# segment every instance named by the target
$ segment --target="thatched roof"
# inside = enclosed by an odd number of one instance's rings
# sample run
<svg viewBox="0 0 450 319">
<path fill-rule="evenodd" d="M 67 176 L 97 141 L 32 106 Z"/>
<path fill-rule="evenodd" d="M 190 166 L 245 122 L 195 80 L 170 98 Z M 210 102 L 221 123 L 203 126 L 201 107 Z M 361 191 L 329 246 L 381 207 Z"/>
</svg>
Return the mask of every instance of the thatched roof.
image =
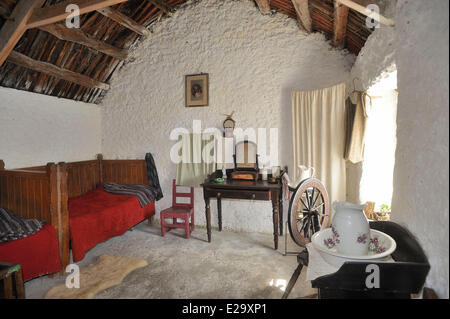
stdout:
<svg viewBox="0 0 450 319">
<path fill-rule="evenodd" d="M 159 17 L 169 14 L 186 0 L 93 0 L 89 1 L 81 0 L 0 0 L 0 35 L 5 38 L 0 38 L 0 85 L 7 87 L 87 102 L 98 103 L 109 87 L 107 84 L 114 72 L 127 55 L 127 49 L 138 39 L 147 35 L 149 26 L 153 23 L 157 23 Z M 258 5 L 262 13 L 269 14 L 279 12 L 299 21 L 299 26 L 309 32 L 322 32 L 331 40 L 335 35 L 335 13 L 334 0 L 259 0 Z M 365 16 L 353 10 L 346 9 L 342 38 L 337 46 L 347 49 L 357 55 L 372 31 L 365 26 Z M 80 3 L 82 10 L 87 10 L 80 16 L 80 29 L 68 29 L 60 22 L 52 23 L 59 3 L 61 7 L 66 3 Z M 298 3 L 305 2 L 310 18 L 310 26 L 305 23 L 298 10 Z M 101 8 L 93 11 L 88 7 L 94 4 L 104 5 Z M 264 12 L 264 4 L 271 7 Z M 30 3 L 37 3 L 34 8 L 30 7 Z M 14 49 L 8 51 L 8 44 Z M 25 23 L 20 26 L 20 19 Z M 114 5 L 108 7 L 105 3 Z M 25 16 L 28 9 L 29 16 Z"/>
</svg>

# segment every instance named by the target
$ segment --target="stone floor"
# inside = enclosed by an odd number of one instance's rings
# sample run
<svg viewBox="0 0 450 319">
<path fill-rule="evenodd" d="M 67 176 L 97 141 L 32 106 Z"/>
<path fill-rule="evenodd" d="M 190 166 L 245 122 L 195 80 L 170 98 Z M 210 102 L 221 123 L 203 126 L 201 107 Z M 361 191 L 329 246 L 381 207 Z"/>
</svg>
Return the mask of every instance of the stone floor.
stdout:
<svg viewBox="0 0 450 319">
<path fill-rule="evenodd" d="M 273 236 L 268 234 L 222 231 L 213 230 L 211 243 L 207 242 L 206 229 L 197 227 L 189 239 L 185 239 L 183 230 L 179 229 L 168 233 L 165 237 L 161 237 L 159 225 L 150 226 L 144 222 L 124 234 L 99 244 L 88 252 L 85 258 L 77 264 L 82 268 L 95 261 L 99 255 L 104 254 L 147 259 L 149 265 L 130 273 L 120 285 L 108 289 L 95 296 L 100 299 L 109 298 L 237 298 L 281 298 L 285 287 L 297 265 L 296 256 L 283 256 L 284 248 L 284 237 L 280 237 L 279 251 L 273 250 Z M 65 281 L 65 277 L 44 276 L 25 283 L 26 298 L 42 298 L 50 288 Z M 306 280 L 306 270 L 304 268 L 289 298 L 298 298 L 317 293 Z M 290 244 L 289 250 L 301 251 L 299 247 Z"/>
</svg>

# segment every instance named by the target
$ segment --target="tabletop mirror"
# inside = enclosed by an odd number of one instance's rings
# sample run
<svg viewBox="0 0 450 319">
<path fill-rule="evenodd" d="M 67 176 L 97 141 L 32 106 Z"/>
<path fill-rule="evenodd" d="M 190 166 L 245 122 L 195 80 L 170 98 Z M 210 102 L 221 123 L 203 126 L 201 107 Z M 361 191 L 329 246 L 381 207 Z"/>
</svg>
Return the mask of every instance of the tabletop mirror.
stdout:
<svg viewBox="0 0 450 319">
<path fill-rule="evenodd" d="M 235 152 L 234 156 L 235 166 L 234 170 L 232 174 L 232 179 L 258 180 L 258 173 L 259 169 L 258 164 L 258 160 L 257 147 L 256 143 L 246 140 L 235 143 Z"/>
</svg>

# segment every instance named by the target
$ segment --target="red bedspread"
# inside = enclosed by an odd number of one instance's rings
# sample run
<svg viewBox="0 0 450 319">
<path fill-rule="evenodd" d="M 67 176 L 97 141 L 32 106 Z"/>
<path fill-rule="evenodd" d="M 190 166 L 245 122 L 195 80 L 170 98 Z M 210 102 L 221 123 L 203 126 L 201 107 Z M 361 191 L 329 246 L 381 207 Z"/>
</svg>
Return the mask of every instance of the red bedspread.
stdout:
<svg viewBox="0 0 450 319">
<path fill-rule="evenodd" d="M 39 276 L 58 272 L 62 269 L 56 231 L 52 225 L 45 225 L 41 230 L 30 236 L 16 240 L 4 243 L 0 243 L 0 261 L 20 264 L 22 268 L 24 281 L 26 281 Z"/>
<path fill-rule="evenodd" d="M 120 235 L 136 224 L 155 214 L 155 207 L 153 201 L 142 209 L 137 198 L 133 196 L 119 195 L 112 194 L 105 192 L 101 185 L 98 188 L 83 195 L 69 200 L 69 221 L 73 259 L 75 262 L 81 260 L 89 249 L 93 248 L 97 243 L 105 241 L 112 237 Z"/>
</svg>

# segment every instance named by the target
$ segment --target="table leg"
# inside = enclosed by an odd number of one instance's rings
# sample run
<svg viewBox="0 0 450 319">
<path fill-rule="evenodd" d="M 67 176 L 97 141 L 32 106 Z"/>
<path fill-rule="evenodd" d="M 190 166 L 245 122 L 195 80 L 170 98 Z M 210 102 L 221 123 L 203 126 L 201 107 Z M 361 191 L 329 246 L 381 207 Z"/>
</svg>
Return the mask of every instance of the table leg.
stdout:
<svg viewBox="0 0 450 319">
<path fill-rule="evenodd" d="M 279 232 L 280 236 L 283 236 L 283 206 L 282 191 L 281 193 L 279 203 L 279 220 L 280 218 L 279 225 Z"/>
<path fill-rule="evenodd" d="M 210 203 L 210 199 L 205 197 L 205 209 L 207 228 L 208 242 L 211 242 L 211 220 Z"/>
<path fill-rule="evenodd" d="M 276 196 L 272 196 L 273 216 L 274 237 L 274 242 L 275 250 L 279 249 L 278 248 L 278 238 L 279 218 L 279 201 L 278 194 L 274 195 Z"/>
<path fill-rule="evenodd" d="M 221 195 L 222 194 L 218 193 L 217 198 L 218 217 L 218 221 L 219 231 L 222 231 L 222 208 L 221 199 Z"/>
</svg>

